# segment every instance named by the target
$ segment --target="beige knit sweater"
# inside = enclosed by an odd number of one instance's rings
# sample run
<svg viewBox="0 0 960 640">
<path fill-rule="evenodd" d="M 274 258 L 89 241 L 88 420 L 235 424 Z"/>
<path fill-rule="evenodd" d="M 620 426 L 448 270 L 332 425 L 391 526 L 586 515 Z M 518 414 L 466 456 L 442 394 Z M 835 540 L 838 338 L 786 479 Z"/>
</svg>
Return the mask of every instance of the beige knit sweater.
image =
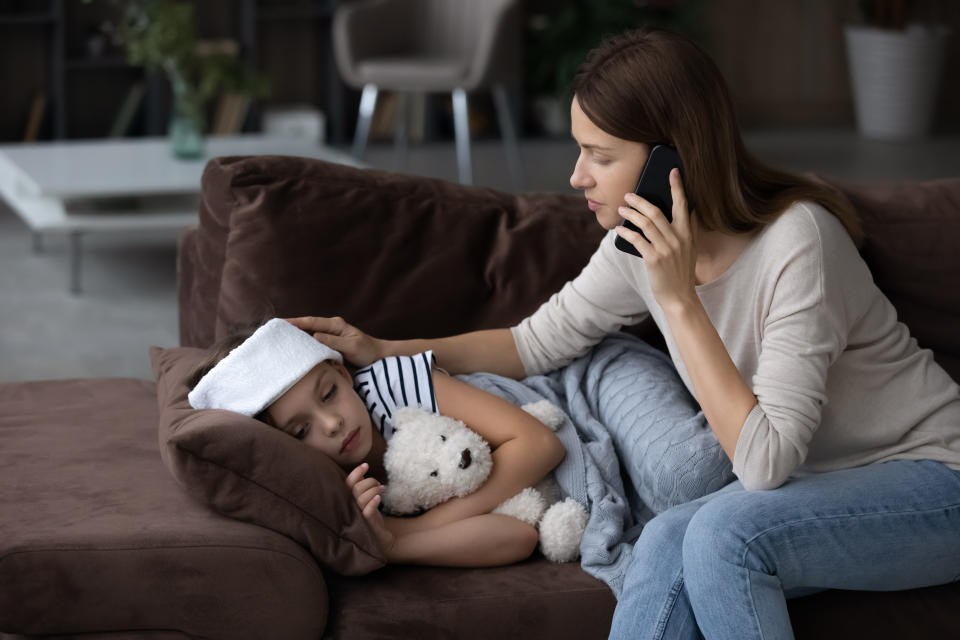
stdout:
<svg viewBox="0 0 960 640">
<path fill-rule="evenodd" d="M 902 458 L 938 460 L 960 470 L 960 389 L 926 349 L 920 349 L 888 300 L 877 288 L 868 269 L 838 219 L 817 204 L 797 203 L 757 234 L 735 263 L 718 279 L 695 289 L 744 381 L 755 393 L 759 403 L 745 419 L 733 460 L 734 471 L 747 489 L 776 488 L 792 475 L 831 471 Z M 614 248 L 615 233 L 608 233 L 584 270 L 512 331 L 525 370 L 531 375 L 552 370 L 587 352 L 609 332 L 651 316 L 664 335 L 673 361 L 692 394 L 691 382 L 662 311 L 650 291 L 644 261 Z"/>
</svg>

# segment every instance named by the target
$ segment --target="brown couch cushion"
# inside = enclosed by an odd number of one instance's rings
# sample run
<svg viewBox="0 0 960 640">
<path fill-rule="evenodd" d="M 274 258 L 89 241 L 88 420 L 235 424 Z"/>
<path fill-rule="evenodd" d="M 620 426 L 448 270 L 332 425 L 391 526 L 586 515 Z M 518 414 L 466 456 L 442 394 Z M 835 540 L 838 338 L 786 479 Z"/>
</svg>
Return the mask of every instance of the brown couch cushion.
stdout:
<svg viewBox="0 0 960 640">
<path fill-rule="evenodd" d="M 880 288 L 896 307 L 900 321 L 907 325 L 920 346 L 934 351 L 935 358 L 956 380 L 960 381 L 960 297 L 956 293 L 960 287 L 960 178 L 893 184 L 854 184 L 819 175 L 822 180 L 835 186 L 851 201 L 863 222 L 866 238 L 861 252 Z"/>
<path fill-rule="evenodd" d="M 327 620 L 327 593 L 323 574 L 309 553 L 288 538 L 267 529 L 223 517 L 191 500 L 173 481 L 159 458 L 156 439 L 157 411 L 155 385 L 150 381 L 123 379 L 90 379 L 21 383 L 0 385 L 0 631 L 18 634 L 47 635 L 139 630 L 144 637 L 198 637 L 214 639 L 319 638 Z"/>
<path fill-rule="evenodd" d="M 324 637 L 328 640 L 349 640 L 393 638 L 414 638 L 418 640 L 511 638 L 598 639 L 607 637 L 616 600 L 607 585 L 582 571 L 578 563 L 553 563 L 538 555 L 517 565 L 479 569 L 457 569 L 391 566 L 366 577 L 331 577 L 331 615 Z"/>
<path fill-rule="evenodd" d="M 220 410 L 195 410 L 188 404 L 186 379 L 203 357 L 204 351 L 194 348 L 163 349 L 153 346 L 150 355 L 157 381 L 157 402 L 160 410 L 159 437 L 161 457 L 176 479 L 191 495 L 224 515 L 263 526 L 286 535 L 306 547 L 323 566 L 347 575 L 365 574 L 386 563 L 374 537 L 345 484 L 345 473 L 329 458 L 259 421 L 233 412 Z"/>
<path fill-rule="evenodd" d="M 440 336 L 472 329 L 508 326 L 526 316 L 584 265 L 604 233 L 578 198 L 552 195 L 517 196 L 435 180 L 352 168 L 310 159 L 264 156 L 212 159 L 204 174 L 204 203 L 197 241 L 204 244 L 184 259 L 192 275 L 188 303 L 205 292 L 217 295 L 215 309 L 207 302 L 203 313 L 192 308 L 181 333 L 192 344 L 225 336 L 234 326 L 247 324 L 265 316 L 341 315 L 378 337 Z M 217 251 L 224 240 L 222 270 L 206 253 L 209 244 Z"/>
</svg>

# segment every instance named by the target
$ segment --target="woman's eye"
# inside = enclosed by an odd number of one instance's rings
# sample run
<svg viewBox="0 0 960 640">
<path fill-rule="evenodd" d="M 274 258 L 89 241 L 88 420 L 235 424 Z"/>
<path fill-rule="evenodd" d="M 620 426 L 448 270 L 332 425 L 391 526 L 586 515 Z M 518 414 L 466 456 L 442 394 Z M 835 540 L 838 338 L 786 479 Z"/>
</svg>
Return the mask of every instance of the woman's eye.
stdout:
<svg viewBox="0 0 960 640">
<path fill-rule="evenodd" d="M 328 401 L 334 397 L 336 393 L 337 389 L 337 385 L 335 383 L 328 392 L 323 396 L 323 400 Z"/>
</svg>

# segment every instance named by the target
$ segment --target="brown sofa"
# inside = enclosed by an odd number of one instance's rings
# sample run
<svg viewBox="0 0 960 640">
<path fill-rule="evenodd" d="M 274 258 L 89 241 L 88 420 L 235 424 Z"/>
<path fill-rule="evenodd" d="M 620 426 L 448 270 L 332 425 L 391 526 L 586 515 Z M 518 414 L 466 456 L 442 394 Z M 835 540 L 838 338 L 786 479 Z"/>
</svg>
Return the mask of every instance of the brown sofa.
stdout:
<svg viewBox="0 0 960 640">
<path fill-rule="evenodd" d="M 203 347 L 238 324 L 272 315 L 342 315 L 381 337 L 429 336 L 511 324 L 531 311 L 584 265 L 602 233 L 577 197 L 537 194 L 518 197 L 477 188 L 291 158 L 216 158 L 205 171 L 200 225 L 181 234 L 178 263 L 182 349 L 151 351 L 158 380 L 90 379 L 0 385 L 0 638 L 40 637 L 125 638 L 467 638 L 471 637 L 604 638 L 615 603 L 607 587 L 572 564 L 556 565 L 537 557 L 510 567 L 479 570 L 384 567 L 351 502 L 342 498 L 339 473 L 292 440 L 255 423 L 189 411 L 181 378 Z M 869 237 L 862 253 L 913 333 L 956 378 L 960 378 L 960 297 L 960 179 L 914 184 L 859 186 L 828 180 L 846 193 L 863 217 Z M 956 584 L 898 593 L 825 592 L 790 602 L 798 638 L 960 638 L 960 585 Z"/>
</svg>

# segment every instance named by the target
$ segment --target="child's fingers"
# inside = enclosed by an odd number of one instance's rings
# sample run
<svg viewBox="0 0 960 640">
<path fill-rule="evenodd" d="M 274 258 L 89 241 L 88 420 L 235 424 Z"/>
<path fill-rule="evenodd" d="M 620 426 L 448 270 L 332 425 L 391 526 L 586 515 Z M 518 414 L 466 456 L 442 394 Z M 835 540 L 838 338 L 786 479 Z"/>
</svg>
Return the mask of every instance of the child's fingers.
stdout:
<svg viewBox="0 0 960 640">
<path fill-rule="evenodd" d="M 378 509 L 381 499 L 379 494 L 373 497 L 362 510 L 363 516 L 368 520 L 369 520 L 379 515 Z"/>
<path fill-rule="evenodd" d="M 372 488 L 382 487 L 376 478 L 364 478 L 352 487 L 352 491 L 355 497 L 358 497 Z"/>
<path fill-rule="evenodd" d="M 372 500 L 379 498 L 383 490 L 382 486 L 378 485 L 369 488 L 365 491 L 356 496 L 357 502 L 361 509 L 365 509 Z"/>
<path fill-rule="evenodd" d="M 346 483 L 348 487 L 353 488 L 355 484 L 361 480 L 365 474 L 368 468 L 368 463 L 362 463 L 352 470 L 346 477 Z"/>
</svg>

